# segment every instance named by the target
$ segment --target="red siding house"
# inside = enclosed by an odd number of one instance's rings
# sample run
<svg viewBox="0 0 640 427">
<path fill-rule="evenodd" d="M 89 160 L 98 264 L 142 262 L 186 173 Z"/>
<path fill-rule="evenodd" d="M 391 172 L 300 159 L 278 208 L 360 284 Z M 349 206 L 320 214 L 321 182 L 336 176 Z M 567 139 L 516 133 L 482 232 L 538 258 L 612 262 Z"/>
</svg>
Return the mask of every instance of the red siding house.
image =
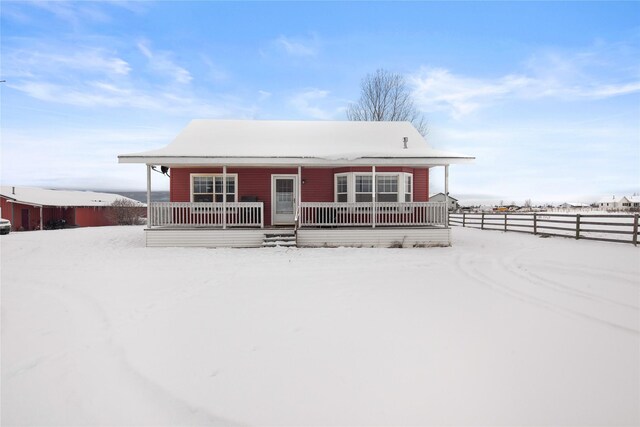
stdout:
<svg viewBox="0 0 640 427">
<path fill-rule="evenodd" d="M 250 247 L 277 243 L 302 246 L 421 246 L 450 245 L 446 202 L 428 202 L 430 168 L 443 167 L 446 187 L 448 187 L 448 164 L 470 162 L 473 157 L 433 150 L 410 122 L 295 121 L 193 120 L 168 146 L 156 150 L 118 156 L 121 163 L 147 164 L 148 226 L 145 233 L 147 246 L 217 246 Z M 159 166 L 170 172 L 170 202 L 150 202 L 151 169 Z"/>
<path fill-rule="evenodd" d="M 112 203 L 118 199 L 125 199 L 143 208 L 144 204 L 138 202 L 116 194 L 85 191 L 74 191 L 54 190 L 30 187 L 1 186 L 0 191 L 0 204 L 2 218 L 10 220 L 14 231 L 23 231 L 43 229 L 63 221 L 68 226 L 76 226 L 80 227 L 114 225 L 108 214 Z"/>
</svg>

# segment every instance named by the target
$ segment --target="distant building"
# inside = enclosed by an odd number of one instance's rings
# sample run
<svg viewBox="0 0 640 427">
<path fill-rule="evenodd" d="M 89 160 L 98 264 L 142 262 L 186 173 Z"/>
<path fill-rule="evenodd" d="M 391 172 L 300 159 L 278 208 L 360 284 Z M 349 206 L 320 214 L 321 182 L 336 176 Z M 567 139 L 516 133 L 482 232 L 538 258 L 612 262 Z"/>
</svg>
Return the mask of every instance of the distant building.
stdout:
<svg viewBox="0 0 640 427">
<path fill-rule="evenodd" d="M 80 227 L 114 225 L 109 216 L 111 205 L 115 200 L 122 199 L 129 201 L 138 208 L 145 208 L 144 204 L 117 194 L 92 192 L 88 191 L 76 191 L 54 190 L 30 187 L 0 186 L 0 197 L 1 217 L 12 222 L 12 230 L 31 230 L 42 229 L 53 224 L 63 224 Z M 140 212 L 144 214 L 144 209 Z"/>
<path fill-rule="evenodd" d="M 460 207 L 458 201 L 458 199 L 454 198 L 451 196 L 449 196 L 449 211 L 457 211 Z M 431 202 L 444 202 L 446 201 L 446 197 L 444 193 L 437 193 L 429 198 L 430 203 Z"/>
<path fill-rule="evenodd" d="M 566 209 L 587 209 L 592 207 L 588 204 L 571 202 L 567 202 L 558 206 L 559 208 Z"/>
<path fill-rule="evenodd" d="M 605 210 L 610 211 L 616 211 L 635 210 L 640 209 L 640 197 L 636 196 L 624 196 L 618 199 L 614 194 L 614 196 L 601 199 L 598 203 L 598 207 Z"/>
<path fill-rule="evenodd" d="M 636 211 L 640 210 L 640 196 L 634 195 L 635 196 L 630 196 L 626 197 L 630 205 L 630 209 Z"/>
</svg>

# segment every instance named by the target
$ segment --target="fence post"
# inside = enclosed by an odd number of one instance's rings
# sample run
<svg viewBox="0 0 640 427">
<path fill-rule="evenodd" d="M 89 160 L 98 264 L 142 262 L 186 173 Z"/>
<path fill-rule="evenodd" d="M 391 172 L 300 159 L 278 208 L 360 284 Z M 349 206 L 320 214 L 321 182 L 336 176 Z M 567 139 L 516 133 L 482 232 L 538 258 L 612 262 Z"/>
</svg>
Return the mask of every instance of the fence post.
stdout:
<svg viewBox="0 0 640 427">
<path fill-rule="evenodd" d="M 484 227 L 484 221 L 485 213 L 483 212 L 481 216 L 481 228 L 483 231 Z"/>
<path fill-rule="evenodd" d="M 466 213 L 463 213 L 463 221 L 462 226 L 465 227 L 466 219 Z M 636 214 L 636 218 L 637 220 L 637 216 Z M 636 222 L 637 224 L 637 221 Z"/>
<path fill-rule="evenodd" d="M 535 212 L 533 215 L 533 231 L 534 235 L 537 235 L 537 215 Z"/>
<path fill-rule="evenodd" d="M 505 212 L 504 217 L 504 230 L 506 233 L 507 229 L 507 215 Z"/>
<path fill-rule="evenodd" d="M 633 235 L 633 243 L 636 247 L 637 246 L 638 240 L 638 232 L 639 218 L 639 214 L 635 213 L 637 214 L 634 214 Z"/>
<path fill-rule="evenodd" d="M 576 239 L 579 239 L 580 237 L 580 214 L 576 214 Z"/>
</svg>

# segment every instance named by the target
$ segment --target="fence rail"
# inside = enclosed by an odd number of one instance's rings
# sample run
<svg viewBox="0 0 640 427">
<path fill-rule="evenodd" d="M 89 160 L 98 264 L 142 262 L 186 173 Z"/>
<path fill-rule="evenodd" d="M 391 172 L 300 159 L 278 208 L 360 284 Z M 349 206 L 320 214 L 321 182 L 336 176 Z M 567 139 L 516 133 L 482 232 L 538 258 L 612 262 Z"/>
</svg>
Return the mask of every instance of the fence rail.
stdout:
<svg viewBox="0 0 640 427">
<path fill-rule="evenodd" d="M 191 227 L 195 226 L 232 227 L 264 227 L 264 208 L 262 202 L 227 202 L 225 215 L 225 204 L 221 203 L 191 202 L 152 202 L 150 206 L 150 214 L 149 223 L 150 227 L 159 226 Z"/>
<path fill-rule="evenodd" d="M 300 227 L 339 226 L 446 226 L 446 204 L 442 202 L 379 202 L 375 203 L 369 202 L 302 202 L 299 207 L 297 214 L 297 219 Z"/>
<path fill-rule="evenodd" d="M 449 219 L 450 225 L 491 230 L 511 231 L 529 233 L 536 235 L 571 237 L 576 239 L 638 244 L 638 228 L 639 218 L 638 214 L 607 215 L 603 214 L 572 214 L 538 213 L 464 213 L 460 214 L 450 214 Z"/>
</svg>

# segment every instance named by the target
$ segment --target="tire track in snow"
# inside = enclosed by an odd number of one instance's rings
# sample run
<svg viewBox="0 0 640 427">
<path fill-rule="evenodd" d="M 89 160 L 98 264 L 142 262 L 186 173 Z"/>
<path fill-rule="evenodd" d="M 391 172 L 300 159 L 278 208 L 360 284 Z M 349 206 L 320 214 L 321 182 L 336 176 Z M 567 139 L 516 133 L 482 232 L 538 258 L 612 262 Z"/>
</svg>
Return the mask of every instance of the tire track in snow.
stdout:
<svg viewBox="0 0 640 427">
<path fill-rule="evenodd" d="M 501 262 L 504 269 L 514 275 L 534 285 L 543 287 L 575 297 L 584 299 L 595 302 L 602 302 L 632 310 L 638 312 L 639 306 L 618 301 L 599 295 L 581 290 L 541 276 L 526 269 L 518 259 L 522 257 L 515 257 L 508 262 L 503 258 Z"/>
<path fill-rule="evenodd" d="M 82 355 L 95 351 L 99 354 L 91 356 L 92 365 L 100 370 L 99 376 L 108 370 L 116 374 L 121 373 L 129 379 L 121 385 L 130 392 L 133 384 L 140 395 L 153 402 L 153 408 L 163 408 L 154 410 L 154 416 L 161 412 L 165 412 L 172 418 L 180 418 L 173 424 L 186 425 L 227 426 L 241 426 L 242 424 L 214 415 L 203 408 L 191 404 L 160 385 L 150 377 L 146 376 L 129 362 L 124 349 L 113 341 L 112 325 L 105 310 L 94 298 L 75 289 L 70 289 L 65 286 L 48 283 L 29 286 L 33 292 L 48 294 L 57 300 L 69 312 L 79 314 L 84 321 L 81 337 L 76 344 L 61 351 L 45 354 L 24 361 L 2 372 L 3 388 L 8 387 L 7 383 L 19 376 L 26 374 L 43 365 L 56 363 L 72 356 L 82 359 Z M 85 390 L 82 396 L 91 396 L 90 391 Z M 95 360 L 101 359 L 101 364 Z"/>
<path fill-rule="evenodd" d="M 616 330 L 635 335 L 640 335 L 640 331 L 590 315 L 586 313 L 568 308 L 534 296 L 528 293 L 516 290 L 507 285 L 503 285 L 488 276 L 478 268 L 470 267 L 477 264 L 478 256 L 472 256 L 476 259 L 471 259 L 471 256 L 457 255 L 455 261 L 456 265 L 462 273 L 475 282 L 483 285 L 503 295 L 558 313 L 584 319 Z"/>
<path fill-rule="evenodd" d="M 627 273 L 583 265 L 581 265 L 576 267 L 593 276 L 598 276 L 604 280 L 608 281 L 615 280 L 620 284 L 622 284 L 636 288 L 640 288 L 640 280 L 639 276 L 632 273 Z M 543 263 L 537 263 L 542 265 L 546 268 L 567 272 L 573 272 L 576 270 L 571 267 L 567 267 L 566 263 L 556 262 L 551 260 L 547 260 Z M 532 267 L 536 265 L 535 263 L 531 263 Z"/>
</svg>

